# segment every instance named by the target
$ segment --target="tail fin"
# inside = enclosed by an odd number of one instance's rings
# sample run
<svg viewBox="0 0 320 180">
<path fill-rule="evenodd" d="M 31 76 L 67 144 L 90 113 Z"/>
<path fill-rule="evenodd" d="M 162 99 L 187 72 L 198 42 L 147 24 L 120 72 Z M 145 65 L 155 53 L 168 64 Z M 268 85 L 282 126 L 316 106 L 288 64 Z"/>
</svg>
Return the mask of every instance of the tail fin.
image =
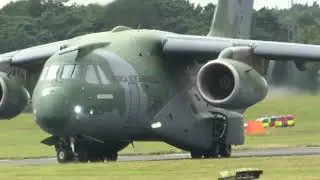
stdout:
<svg viewBox="0 0 320 180">
<path fill-rule="evenodd" d="M 225 37 L 230 38 L 241 38 L 246 39 L 250 38 L 251 28 L 252 15 L 253 7 L 254 0 L 218 0 L 210 31 L 207 36 Z"/>
</svg>

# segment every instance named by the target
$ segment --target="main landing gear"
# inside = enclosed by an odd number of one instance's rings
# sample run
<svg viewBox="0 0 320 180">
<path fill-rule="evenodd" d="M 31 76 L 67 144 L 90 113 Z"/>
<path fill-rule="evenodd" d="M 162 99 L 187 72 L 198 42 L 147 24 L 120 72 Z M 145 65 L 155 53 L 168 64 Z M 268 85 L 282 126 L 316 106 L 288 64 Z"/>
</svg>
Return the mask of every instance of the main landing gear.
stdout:
<svg viewBox="0 0 320 180">
<path fill-rule="evenodd" d="M 212 144 L 209 150 L 192 150 L 191 152 L 191 156 L 193 159 L 197 159 L 206 158 L 204 159 L 213 158 L 227 158 L 231 157 L 231 153 L 232 149 L 230 144 L 225 143 L 226 139 L 228 123 L 228 119 L 224 114 L 218 113 L 214 113 L 212 114 L 216 117 L 212 121 Z"/>
<path fill-rule="evenodd" d="M 227 158 L 231 157 L 231 153 L 232 149 L 231 150 L 231 145 L 226 144 L 219 142 L 220 143 L 213 144 L 209 150 L 195 150 L 191 151 L 191 155 L 192 159 L 199 159 L 203 158 L 207 159 L 216 158 Z"/>
<path fill-rule="evenodd" d="M 69 142 L 63 141 L 59 141 L 59 143 L 55 145 L 57 161 L 62 164 L 66 163 L 70 163 L 74 162 L 75 163 L 100 162 L 104 162 L 105 160 L 110 161 L 117 161 L 118 155 L 118 151 L 113 151 L 105 147 L 104 144 L 93 143 L 85 142 L 75 142 L 72 138 Z"/>
</svg>

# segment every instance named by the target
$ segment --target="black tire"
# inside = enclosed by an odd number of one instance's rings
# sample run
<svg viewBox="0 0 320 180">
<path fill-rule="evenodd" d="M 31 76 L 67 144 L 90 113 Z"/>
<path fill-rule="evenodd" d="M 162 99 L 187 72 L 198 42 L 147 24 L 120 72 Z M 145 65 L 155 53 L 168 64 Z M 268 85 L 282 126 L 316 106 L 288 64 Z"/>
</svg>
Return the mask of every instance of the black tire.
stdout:
<svg viewBox="0 0 320 180">
<path fill-rule="evenodd" d="M 96 160 L 96 162 L 104 162 L 105 161 L 105 157 L 103 155 L 99 155 Z M 116 158 L 116 160 L 117 160 L 117 159 Z"/>
<path fill-rule="evenodd" d="M 212 148 L 204 153 L 204 158 L 208 159 L 213 158 L 218 158 L 219 156 L 219 151 L 218 147 L 220 147 L 215 144 L 214 144 L 210 147 Z"/>
<path fill-rule="evenodd" d="M 202 157 L 202 153 L 199 151 L 192 151 L 190 152 L 192 159 L 201 159 Z"/>
<path fill-rule="evenodd" d="M 73 158 L 73 154 L 70 150 L 64 149 L 58 149 L 56 152 L 56 157 L 58 162 L 62 164 L 67 163 L 68 163 L 72 162 Z"/>
<path fill-rule="evenodd" d="M 108 153 L 106 156 L 106 160 L 109 161 L 115 161 L 113 162 L 117 161 L 118 155 L 118 153 L 116 152 L 114 153 Z"/>
<path fill-rule="evenodd" d="M 91 163 L 104 162 L 104 160 L 105 160 L 103 155 L 96 155 L 94 156 L 90 156 L 89 160 Z"/>
<path fill-rule="evenodd" d="M 79 153 L 79 162 L 82 163 L 87 163 L 89 160 L 89 156 L 88 151 L 85 150 L 87 149 L 82 149 Z"/>
<path fill-rule="evenodd" d="M 231 157 L 231 152 L 232 150 L 231 145 L 221 143 L 219 148 L 220 152 L 221 153 L 219 153 L 222 158 L 227 158 Z"/>
</svg>

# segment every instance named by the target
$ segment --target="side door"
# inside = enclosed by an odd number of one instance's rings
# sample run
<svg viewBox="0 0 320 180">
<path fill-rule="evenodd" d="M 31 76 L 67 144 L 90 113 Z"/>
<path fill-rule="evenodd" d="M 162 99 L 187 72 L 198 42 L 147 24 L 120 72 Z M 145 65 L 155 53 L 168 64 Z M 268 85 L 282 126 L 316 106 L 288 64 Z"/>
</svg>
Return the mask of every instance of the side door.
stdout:
<svg viewBox="0 0 320 180">
<path fill-rule="evenodd" d="M 91 116 L 95 116 L 102 117 L 105 113 L 112 112 L 113 108 L 114 99 L 114 95 L 115 91 L 111 83 L 107 77 L 103 72 L 101 68 L 98 64 L 90 64 L 86 66 L 84 79 L 86 83 L 86 97 L 88 102 L 87 106 L 89 107 L 88 112 Z"/>
</svg>

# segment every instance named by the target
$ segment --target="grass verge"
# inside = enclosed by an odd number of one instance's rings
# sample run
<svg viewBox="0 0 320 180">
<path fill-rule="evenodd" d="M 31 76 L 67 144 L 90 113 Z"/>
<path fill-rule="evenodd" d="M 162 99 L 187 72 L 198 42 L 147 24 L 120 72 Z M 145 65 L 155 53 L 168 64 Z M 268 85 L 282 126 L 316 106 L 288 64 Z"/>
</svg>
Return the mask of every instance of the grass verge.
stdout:
<svg viewBox="0 0 320 180">
<path fill-rule="evenodd" d="M 264 115 L 289 114 L 294 114 L 296 118 L 296 126 L 293 128 L 287 128 L 267 129 L 267 134 L 264 136 L 246 137 L 245 145 L 233 148 L 236 150 L 241 149 L 256 149 L 267 148 L 288 147 L 319 146 L 320 143 L 315 140 L 320 139 L 320 134 L 318 133 L 320 125 L 320 113 L 317 107 L 320 107 L 320 96 L 301 95 L 298 96 L 271 97 L 257 105 L 249 109 L 245 114 L 245 119 L 253 119 Z M 48 136 L 47 134 L 37 127 L 33 121 L 31 115 L 25 114 L 9 121 L 1 121 L 0 132 L 0 159 L 15 158 L 17 159 L 27 157 L 54 157 L 55 153 L 53 148 L 40 144 L 40 141 Z M 131 145 L 123 150 L 120 154 L 144 154 L 149 153 L 153 154 L 166 153 L 178 153 L 183 151 L 163 143 L 145 142 L 136 142 L 134 150 Z"/>
<path fill-rule="evenodd" d="M 111 179 L 130 179 L 132 180 L 155 179 L 162 180 L 173 179 L 177 180 L 194 179 L 208 180 L 217 179 L 219 172 L 226 170 L 234 170 L 238 168 L 258 168 L 264 171 L 261 179 L 279 180 L 304 179 L 312 180 L 315 179 L 319 179 L 320 175 L 319 167 L 320 165 L 320 158 L 311 156 L 309 157 L 288 157 L 266 158 L 252 158 L 209 160 L 188 160 L 166 161 L 138 162 L 132 162 L 96 164 L 45 165 L 37 166 L 1 166 L 0 171 L 0 179 L 23 180 L 31 179 L 36 180 L 44 179 L 49 180 L 64 179 L 67 177 L 68 180 L 99 180 L 104 178 Z"/>
</svg>

